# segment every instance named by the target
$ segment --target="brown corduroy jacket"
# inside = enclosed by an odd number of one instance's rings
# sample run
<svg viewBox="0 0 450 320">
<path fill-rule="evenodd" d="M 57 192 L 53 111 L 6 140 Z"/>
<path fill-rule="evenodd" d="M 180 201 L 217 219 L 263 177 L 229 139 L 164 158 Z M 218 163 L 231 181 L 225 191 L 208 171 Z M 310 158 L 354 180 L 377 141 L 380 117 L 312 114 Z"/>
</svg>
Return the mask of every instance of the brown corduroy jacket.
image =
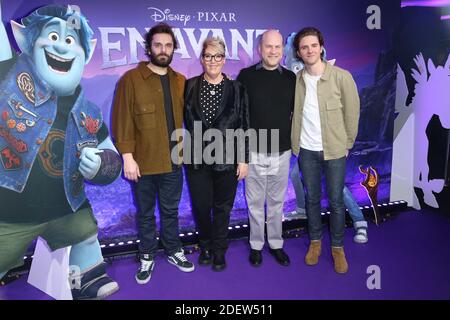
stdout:
<svg viewBox="0 0 450 320">
<path fill-rule="evenodd" d="M 159 75 L 150 70 L 147 66 L 147 62 L 140 62 L 137 67 L 126 72 L 119 81 L 117 86 L 113 105 L 112 120 L 112 131 L 116 146 L 121 154 L 132 153 L 142 175 L 166 173 L 172 171 L 171 150 L 169 150 L 169 139 L 167 129 L 167 124 L 164 106 L 164 96 Z M 170 84 L 175 129 L 182 129 L 183 115 L 185 77 L 169 67 L 168 72 Z M 182 158 L 178 157 L 178 164 L 182 164 Z M 181 140 L 180 134 L 177 141 Z"/>
</svg>

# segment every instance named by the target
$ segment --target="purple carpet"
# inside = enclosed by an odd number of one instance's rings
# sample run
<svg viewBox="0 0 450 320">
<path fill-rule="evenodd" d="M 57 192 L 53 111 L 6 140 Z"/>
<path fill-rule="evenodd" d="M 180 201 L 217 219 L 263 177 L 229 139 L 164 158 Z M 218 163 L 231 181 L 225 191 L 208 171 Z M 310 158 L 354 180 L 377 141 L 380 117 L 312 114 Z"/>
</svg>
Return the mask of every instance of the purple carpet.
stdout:
<svg viewBox="0 0 450 320">
<path fill-rule="evenodd" d="M 228 268 L 224 271 L 217 273 L 206 267 L 197 266 L 193 273 L 183 273 L 167 262 L 162 253 L 159 253 L 151 281 L 145 285 L 138 285 L 133 278 L 138 266 L 134 258 L 116 260 L 109 267 L 109 273 L 119 283 L 121 290 L 108 299 L 157 299 L 189 300 L 206 299 L 210 300 L 223 299 L 282 299 L 286 300 L 299 299 L 450 299 L 450 219 L 446 216 L 424 211 L 410 211 L 400 213 L 378 227 L 370 223 L 369 230 L 369 242 L 365 244 L 355 244 L 352 239 L 354 232 L 350 227 L 346 229 L 345 248 L 350 270 L 345 276 L 335 273 L 333 269 L 328 231 L 325 232 L 322 255 L 317 266 L 311 267 L 304 264 L 304 257 L 307 251 L 308 239 L 306 235 L 295 238 L 286 239 L 284 248 L 290 256 L 291 265 L 287 267 L 279 266 L 265 248 L 262 266 L 255 268 L 248 263 L 248 245 L 245 239 L 231 241 L 227 257 Z M 26 274 L 19 279 L 0 289 L 0 299 L 50 299 L 45 294 L 27 284 Z M 380 269 L 381 289 L 369 290 L 366 283 L 371 274 L 366 271 L 370 265 L 377 265 Z M 197 263 L 198 253 L 187 255 L 193 262 Z"/>
</svg>

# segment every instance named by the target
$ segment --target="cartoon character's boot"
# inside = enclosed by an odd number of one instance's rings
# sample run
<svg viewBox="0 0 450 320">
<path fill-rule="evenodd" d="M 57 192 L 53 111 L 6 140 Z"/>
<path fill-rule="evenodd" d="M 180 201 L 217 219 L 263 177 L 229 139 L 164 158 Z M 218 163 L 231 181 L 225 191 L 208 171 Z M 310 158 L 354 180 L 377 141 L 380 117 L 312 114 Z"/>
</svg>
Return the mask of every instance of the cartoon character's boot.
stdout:
<svg viewBox="0 0 450 320">
<path fill-rule="evenodd" d="M 118 283 L 112 280 L 107 274 L 104 262 L 101 263 L 87 270 L 81 272 L 81 274 L 71 274 L 69 277 L 69 282 L 71 286 L 72 296 L 74 300 L 97 300 L 106 298 L 116 292 L 119 288 Z"/>
<path fill-rule="evenodd" d="M 354 242 L 359 243 L 366 243 L 368 240 L 368 236 L 367 232 L 368 226 L 367 221 L 358 221 L 354 223 L 355 234 L 354 238 Z"/>
</svg>

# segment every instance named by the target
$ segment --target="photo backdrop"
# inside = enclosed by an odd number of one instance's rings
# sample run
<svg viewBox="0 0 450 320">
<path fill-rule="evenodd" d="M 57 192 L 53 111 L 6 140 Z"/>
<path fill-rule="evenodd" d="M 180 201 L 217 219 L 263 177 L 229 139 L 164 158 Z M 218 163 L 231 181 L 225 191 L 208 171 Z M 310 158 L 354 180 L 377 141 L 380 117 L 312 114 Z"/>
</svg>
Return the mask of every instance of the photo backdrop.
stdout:
<svg viewBox="0 0 450 320">
<path fill-rule="evenodd" d="M 349 70 L 356 81 L 361 99 L 361 117 L 357 141 L 349 156 L 346 182 L 360 205 L 369 204 L 369 199 L 360 184 L 364 177 L 358 170 L 359 165 L 376 167 L 380 176 L 379 201 L 389 199 L 394 112 L 396 63 L 392 49 L 392 34 L 399 15 L 400 1 L 384 0 L 313 1 L 297 0 L 286 0 L 275 2 L 266 0 L 254 1 L 231 0 L 224 2 L 200 0 L 184 1 L 180 0 L 164 1 L 152 0 L 112 1 L 73 0 L 72 5 L 76 5 L 88 19 L 98 42 L 92 59 L 85 69 L 82 86 L 88 99 L 100 106 L 108 124 L 116 82 L 125 71 L 135 67 L 138 61 L 146 60 L 143 41 L 146 30 L 158 22 L 166 22 L 173 26 L 180 45 L 174 56 L 172 67 L 188 78 L 199 74 L 202 70 L 198 59 L 203 39 L 211 35 L 223 37 L 227 46 L 227 61 L 224 68 L 225 73 L 234 79 L 241 69 L 258 62 L 257 38 L 265 29 L 276 28 L 286 37 L 306 26 L 315 26 L 323 32 L 328 59 L 336 59 L 336 65 Z M 118 179 L 114 184 L 104 187 L 86 185 L 87 193 L 99 223 L 101 241 L 134 239 L 136 235 L 135 209 L 130 185 L 125 179 Z M 17 1 L 3 1 L 3 19 L 12 40 L 9 20 L 19 21 L 33 10 L 49 3 L 68 4 L 64 1 L 21 0 Z M 179 210 L 181 231 L 194 229 L 188 190 L 185 184 Z M 244 195 L 244 184 L 240 182 L 231 219 L 231 225 L 247 220 L 247 208 Z M 295 194 L 290 182 L 285 205 L 285 211 L 295 210 Z M 326 198 L 322 206 L 327 207 Z"/>
</svg>

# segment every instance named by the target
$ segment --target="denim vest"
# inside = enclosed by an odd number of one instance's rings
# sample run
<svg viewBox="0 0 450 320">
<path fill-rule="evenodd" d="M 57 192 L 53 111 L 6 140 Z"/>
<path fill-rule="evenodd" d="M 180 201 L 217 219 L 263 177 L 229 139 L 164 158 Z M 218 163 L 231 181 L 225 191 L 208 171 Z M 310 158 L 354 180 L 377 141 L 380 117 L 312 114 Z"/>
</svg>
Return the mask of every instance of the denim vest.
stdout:
<svg viewBox="0 0 450 320">
<path fill-rule="evenodd" d="M 34 162 L 41 146 L 47 137 L 57 114 L 57 97 L 53 91 L 37 74 L 29 57 L 21 54 L 0 86 L 0 186 L 20 193 L 24 190 Z M 63 178 L 66 197 L 73 211 L 77 210 L 86 199 L 84 188 L 84 179 L 78 169 L 80 161 L 79 157 L 81 149 L 86 146 L 94 147 L 98 145 L 96 134 L 103 121 L 101 111 L 97 106 L 85 99 L 82 89 L 69 115 L 65 136 L 63 168 Z"/>
</svg>

